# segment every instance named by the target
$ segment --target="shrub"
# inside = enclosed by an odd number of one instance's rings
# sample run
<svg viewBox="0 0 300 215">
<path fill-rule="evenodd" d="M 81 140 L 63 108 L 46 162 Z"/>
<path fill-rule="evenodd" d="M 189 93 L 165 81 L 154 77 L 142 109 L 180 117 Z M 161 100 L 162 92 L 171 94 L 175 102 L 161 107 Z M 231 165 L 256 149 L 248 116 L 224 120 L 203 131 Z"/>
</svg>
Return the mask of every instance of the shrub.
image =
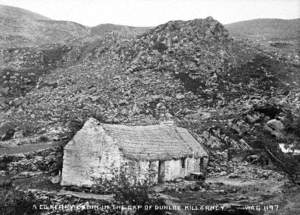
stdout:
<svg viewBox="0 0 300 215">
<path fill-rule="evenodd" d="M 11 215 L 16 215 L 14 214 L 23 215 L 35 215 L 40 214 L 38 210 L 34 209 L 34 204 L 37 204 L 37 199 L 31 194 L 24 194 L 23 192 L 15 190 L 15 189 L 11 187 L 7 187 L 3 189 L 0 189 L 0 200 L 1 198 L 0 205 L 0 214 Z"/>
<path fill-rule="evenodd" d="M 20 122 L 19 128 L 23 131 L 23 134 L 25 137 L 30 136 L 37 133 L 38 128 L 36 123 L 35 121 L 27 120 L 28 121 L 24 121 Z"/>
<path fill-rule="evenodd" d="M 154 214 L 165 214 L 165 211 L 159 211 L 154 209 L 154 207 L 150 210 L 145 210 L 144 206 L 149 205 L 165 205 L 163 199 L 158 196 L 152 188 L 153 182 L 152 178 L 153 176 L 153 172 L 151 172 L 146 176 L 144 180 L 140 180 L 131 170 L 130 172 L 128 168 L 125 163 L 119 170 L 114 168 L 112 176 L 110 179 L 105 179 L 97 178 L 99 179 L 94 179 L 96 184 L 93 189 L 94 191 L 99 192 L 110 192 L 114 194 L 114 198 L 118 204 L 126 206 L 135 205 L 143 206 L 134 213 L 143 215 Z"/>
<path fill-rule="evenodd" d="M 7 122 L 2 125 L 1 124 L 0 131 L 0 141 L 4 141 L 8 140 L 12 138 L 15 132 L 15 130 L 16 124 L 12 122 Z"/>
<path fill-rule="evenodd" d="M 76 133 L 78 131 L 83 127 L 84 123 L 82 120 L 75 118 L 70 120 L 66 123 L 69 130 L 69 131 L 66 135 L 66 139 L 65 141 L 66 143 L 70 141 Z"/>
<path fill-rule="evenodd" d="M 163 52 L 169 48 L 165 45 L 165 44 L 160 42 L 156 42 L 153 47 L 153 49 L 155 49 L 159 51 L 159 52 Z"/>
<path fill-rule="evenodd" d="M 39 139 L 40 142 L 48 142 L 49 140 L 50 139 L 46 136 L 40 136 Z"/>
</svg>

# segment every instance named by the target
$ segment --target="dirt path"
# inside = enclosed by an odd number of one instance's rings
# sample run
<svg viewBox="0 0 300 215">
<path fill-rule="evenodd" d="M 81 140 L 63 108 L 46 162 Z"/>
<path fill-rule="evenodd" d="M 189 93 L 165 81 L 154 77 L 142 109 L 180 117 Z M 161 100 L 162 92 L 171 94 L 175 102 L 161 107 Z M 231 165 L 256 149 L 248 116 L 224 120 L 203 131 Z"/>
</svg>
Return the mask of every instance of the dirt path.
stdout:
<svg viewBox="0 0 300 215">
<path fill-rule="evenodd" d="M 235 179 L 229 178 L 225 176 L 221 176 L 223 177 L 207 178 L 205 182 L 208 183 L 221 183 L 225 185 L 236 186 L 242 186 L 253 185 L 257 184 L 257 180 L 253 180 L 239 179 Z"/>
<path fill-rule="evenodd" d="M 57 194 L 57 195 L 68 196 L 68 195 L 83 199 L 90 199 L 101 200 L 111 202 L 113 201 L 113 195 L 103 195 L 90 193 L 78 192 L 62 190 L 60 190 Z"/>
</svg>

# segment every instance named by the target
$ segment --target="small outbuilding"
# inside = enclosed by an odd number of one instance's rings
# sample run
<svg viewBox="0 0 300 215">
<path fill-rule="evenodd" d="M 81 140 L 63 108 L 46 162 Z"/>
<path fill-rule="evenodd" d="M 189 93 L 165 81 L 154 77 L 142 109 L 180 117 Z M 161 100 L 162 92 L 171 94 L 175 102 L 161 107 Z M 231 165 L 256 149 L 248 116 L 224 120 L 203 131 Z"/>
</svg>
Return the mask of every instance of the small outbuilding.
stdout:
<svg viewBox="0 0 300 215">
<path fill-rule="evenodd" d="M 84 125 L 82 129 L 78 131 L 72 140 L 65 146 L 64 151 L 62 178 L 61 184 L 64 186 L 91 186 L 94 182 L 94 178 L 110 179 L 121 167 L 126 166 L 129 171 L 139 179 L 145 179 L 151 171 L 153 183 L 158 183 L 166 181 L 171 181 L 177 178 L 183 178 L 193 173 L 204 173 L 207 165 L 208 158 L 208 154 L 204 148 L 186 129 L 170 125 L 161 124 L 157 125 L 141 126 L 130 126 L 101 123 L 95 119 L 91 118 Z"/>
</svg>

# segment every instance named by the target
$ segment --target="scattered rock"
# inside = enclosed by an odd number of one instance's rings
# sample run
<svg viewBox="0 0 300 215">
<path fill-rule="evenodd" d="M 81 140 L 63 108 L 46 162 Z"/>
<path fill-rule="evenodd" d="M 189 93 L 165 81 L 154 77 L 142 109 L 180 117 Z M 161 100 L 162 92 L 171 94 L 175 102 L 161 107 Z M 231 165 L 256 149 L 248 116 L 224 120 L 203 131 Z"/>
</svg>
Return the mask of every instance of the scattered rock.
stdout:
<svg viewBox="0 0 300 215">
<path fill-rule="evenodd" d="M 257 114 L 251 114 L 253 115 L 247 114 L 247 116 L 246 117 L 249 122 L 251 123 L 255 123 L 261 119 L 261 116 L 260 115 L 256 113 Z"/>
<path fill-rule="evenodd" d="M 228 175 L 228 178 L 234 178 L 232 179 L 236 178 L 240 178 L 240 176 L 239 175 L 235 173 L 232 173 Z"/>
<path fill-rule="evenodd" d="M 272 129 L 276 131 L 282 131 L 284 130 L 284 126 L 282 122 L 278 120 L 274 119 L 270 120 L 267 122 L 267 124 L 271 129 Z"/>
<path fill-rule="evenodd" d="M 0 170 L 0 178 L 2 176 L 6 176 L 7 174 L 7 172 L 3 170 Z"/>
<path fill-rule="evenodd" d="M 10 187 L 12 184 L 12 179 L 6 176 L 4 177 L 0 177 L 0 187 Z"/>
<path fill-rule="evenodd" d="M 55 184 L 59 184 L 61 180 L 61 175 L 59 174 L 55 176 L 51 176 L 50 179 L 51 183 Z"/>
<path fill-rule="evenodd" d="M 16 131 L 13 136 L 14 139 L 19 139 L 24 137 L 23 131 Z"/>
<path fill-rule="evenodd" d="M 189 189 L 192 191 L 199 191 L 201 189 L 198 185 L 194 184 L 192 185 L 190 185 Z"/>
<path fill-rule="evenodd" d="M 265 127 L 266 130 L 270 132 L 270 133 L 278 138 L 282 138 L 284 135 L 283 133 L 284 127 L 283 123 L 281 121 L 274 119 L 268 121 Z"/>
<path fill-rule="evenodd" d="M 223 171 L 219 173 L 220 176 L 224 176 L 228 174 L 227 173 L 226 171 Z"/>
</svg>

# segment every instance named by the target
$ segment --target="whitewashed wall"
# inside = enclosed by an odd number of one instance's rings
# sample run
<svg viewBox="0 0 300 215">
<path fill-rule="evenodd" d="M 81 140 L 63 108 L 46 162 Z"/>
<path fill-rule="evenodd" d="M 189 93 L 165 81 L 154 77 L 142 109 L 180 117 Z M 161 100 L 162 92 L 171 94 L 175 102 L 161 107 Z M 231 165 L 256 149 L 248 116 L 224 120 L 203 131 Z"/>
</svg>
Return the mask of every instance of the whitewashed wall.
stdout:
<svg viewBox="0 0 300 215">
<path fill-rule="evenodd" d="M 165 181 L 169 181 L 173 180 L 177 178 L 184 178 L 184 177 L 189 175 L 191 172 L 195 172 L 195 171 L 199 172 L 200 168 L 199 163 L 200 163 L 200 159 L 190 158 L 186 158 L 184 162 L 185 162 L 185 168 L 182 168 L 182 163 L 181 159 L 177 160 L 175 160 L 165 161 Z"/>
<path fill-rule="evenodd" d="M 164 181 L 171 181 L 177 178 L 183 178 L 188 175 L 192 172 L 199 172 L 200 170 L 200 159 L 190 158 L 186 158 L 185 161 L 185 168 L 182 168 L 182 163 L 181 159 L 165 161 L 160 161 L 165 163 Z M 149 177 L 150 173 L 151 173 L 152 178 L 150 179 L 157 184 L 158 180 L 159 161 L 131 161 L 127 159 L 124 159 L 124 161 L 128 166 L 129 164 L 130 173 L 127 174 L 132 174 L 136 175 L 137 179 L 141 180 L 142 181 Z"/>
<path fill-rule="evenodd" d="M 93 183 L 93 177 L 97 178 L 100 177 L 110 177 L 111 170 L 115 168 L 119 168 L 121 161 L 122 157 L 119 150 L 110 137 L 106 136 L 104 131 L 101 127 L 97 126 L 87 123 L 74 137 L 66 146 L 64 150 L 63 166 L 62 175 L 62 180 L 61 185 L 66 186 L 74 185 L 77 186 L 91 186 Z"/>
</svg>

